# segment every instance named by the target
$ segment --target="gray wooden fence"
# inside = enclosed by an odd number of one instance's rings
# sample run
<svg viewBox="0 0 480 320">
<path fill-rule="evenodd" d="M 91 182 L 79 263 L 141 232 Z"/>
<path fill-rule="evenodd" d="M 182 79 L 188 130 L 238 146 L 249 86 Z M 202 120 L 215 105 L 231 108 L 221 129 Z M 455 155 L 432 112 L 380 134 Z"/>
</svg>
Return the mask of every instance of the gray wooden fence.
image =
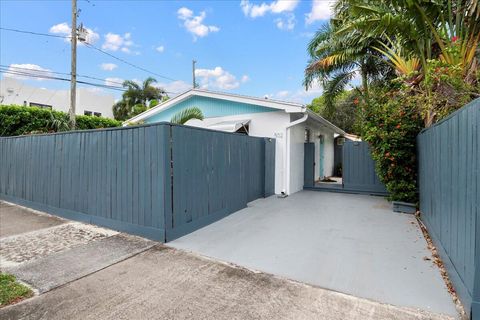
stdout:
<svg viewBox="0 0 480 320">
<path fill-rule="evenodd" d="M 0 199 L 9 201 L 68 218 L 96 224 L 162 241 L 168 241 L 208 224 L 246 206 L 248 201 L 273 194 L 274 178 L 274 140 L 265 139 L 161 123 L 160 124 L 121 128 L 70 132 L 53 134 L 0 138 Z"/>
<path fill-rule="evenodd" d="M 375 164 L 370 152 L 369 146 L 367 142 L 345 141 L 343 148 L 343 161 L 342 174 L 343 186 L 345 190 L 356 191 L 368 193 L 387 194 L 386 186 L 380 181 L 375 169 Z"/>
<path fill-rule="evenodd" d="M 434 126 L 425 130 L 418 135 L 419 181 L 421 215 L 446 265 L 447 269 L 461 300 L 468 310 L 472 310 L 475 319 L 480 319 L 480 99 L 477 99 Z"/>
</svg>

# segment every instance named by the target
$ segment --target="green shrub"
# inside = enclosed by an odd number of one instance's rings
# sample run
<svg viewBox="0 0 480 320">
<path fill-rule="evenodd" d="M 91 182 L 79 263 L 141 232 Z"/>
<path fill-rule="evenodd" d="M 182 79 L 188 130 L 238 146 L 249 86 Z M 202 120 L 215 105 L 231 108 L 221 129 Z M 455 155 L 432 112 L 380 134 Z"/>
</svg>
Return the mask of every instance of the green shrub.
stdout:
<svg viewBox="0 0 480 320">
<path fill-rule="evenodd" d="M 122 125 L 122 122 L 113 119 L 101 117 L 81 115 L 77 115 L 79 116 L 76 116 L 76 128 L 79 130 L 96 129 L 101 128 L 118 127 Z"/>
<path fill-rule="evenodd" d="M 395 201 L 417 202 L 418 198 L 417 187 L 416 144 L 416 137 L 422 128 L 422 120 L 418 112 L 416 97 L 401 90 L 393 90 L 389 91 L 380 89 L 373 91 L 368 106 L 364 106 L 364 117 L 362 138 L 369 143 L 378 175 L 388 190 L 390 200 Z"/>
<path fill-rule="evenodd" d="M 66 113 L 37 107 L 29 107 L 10 105 L 0 105 L 0 136 L 13 136 L 37 133 L 43 133 L 63 131 L 69 130 L 66 125 L 68 123 L 68 116 Z M 106 118 L 91 116 L 85 116 L 81 115 L 76 117 L 77 125 L 78 130 L 92 129 L 121 126 L 121 122 Z"/>
</svg>

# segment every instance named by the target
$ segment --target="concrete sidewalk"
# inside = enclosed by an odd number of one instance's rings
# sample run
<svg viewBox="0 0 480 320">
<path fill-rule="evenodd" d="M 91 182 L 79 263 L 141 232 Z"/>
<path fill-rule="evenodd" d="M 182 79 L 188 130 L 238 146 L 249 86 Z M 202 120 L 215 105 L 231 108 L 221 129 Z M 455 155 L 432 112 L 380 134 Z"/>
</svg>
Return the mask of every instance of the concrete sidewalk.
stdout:
<svg viewBox="0 0 480 320">
<path fill-rule="evenodd" d="M 450 319 L 449 317 L 390 306 L 282 279 L 266 274 L 256 273 L 157 245 L 153 248 L 138 255 L 71 283 L 16 305 L 0 309 L 0 319 L 164 319 L 325 319 L 334 320 L 357 319 L 367 320 L 394 319 L 403 320 L 418 319 Z"/>
<path fill-rule="evenodd" d="M 18 279 L 29 285 L 38 293 L 42 293 L 76 280 L 144 251 L 156 243 L 139 237 L 122 234 L 115 231 L 78 222 L 73 222 L 36 211 L 0 201 L 0 271 L 15 275 Z"/>
</svg>

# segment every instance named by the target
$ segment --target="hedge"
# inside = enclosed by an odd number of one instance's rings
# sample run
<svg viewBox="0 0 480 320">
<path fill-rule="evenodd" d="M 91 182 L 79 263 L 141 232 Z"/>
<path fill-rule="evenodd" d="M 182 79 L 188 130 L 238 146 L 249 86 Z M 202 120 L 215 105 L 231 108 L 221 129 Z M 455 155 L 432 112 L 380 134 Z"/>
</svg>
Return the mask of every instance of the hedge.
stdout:
<svg viewBox="0 0 480 320">
<path fill-rule="evenodd" d="M 68 122 L 68 114 L 64 112 L 35 107 L 30 107 L 11 105 L 0 105 L 0 136 L 13 136 L 38 133 L 42 133 L 62 131 L 68 130 L 67 126 Z M 92 116 L 76 115 L 76 130 L 82 130 L 122 126 L 122 122 L 107 118 Z"/>
</svg>

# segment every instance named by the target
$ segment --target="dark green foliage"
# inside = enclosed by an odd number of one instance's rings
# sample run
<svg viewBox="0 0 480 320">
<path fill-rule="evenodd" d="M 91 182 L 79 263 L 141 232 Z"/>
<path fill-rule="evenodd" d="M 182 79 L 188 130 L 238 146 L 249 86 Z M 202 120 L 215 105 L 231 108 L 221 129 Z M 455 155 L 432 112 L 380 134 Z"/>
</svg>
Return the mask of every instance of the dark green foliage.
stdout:
<svg viewBox="0 0 480 320">
<path fill-rule="evenodd" d="M 0 136 L 14 136 L 28 134 L 68 131 L 68 114 L 63 112 L 40 108 L 9 105 L 0 105 Z M 121 122 L 106 118 L 80 115 L 76 117 L 77 126 L 77 130 L 93 129 L 111 127 L 116 127 L 121 126 Z"/>
<path fill-rule="evenodd" d="M 113 107 L 113 113 L 116 120 L 124 121 L 141 113 L 152 107 L 158 105 L 160 101 L 164 101 L 168 99 L 167 93 L 162 89 L 154 85 L 157 82 L 154 78 L 150 77 L 143 81 L 141 84 L 130 80 L 123 81 L 123 86 L 126 90 L 122 95 L 122 100 L 117 102 Z"/>
<path fill-rule="evenodd" d="M 77 130 L 97 129 L 101 128 L 120 127 L 122 124 L 122 122 L 108 118 L 92 116 L 81 115 L 77 115 L 79 116 L 76 116 L 76 120 Z"/>
<path fill-rule="evenodd" d="M 360 134 L 360 113 L 357 111 L 359 106 L 358 105 L 361 98 L 361 93 L 357 90 L 352 90 L 348 91 L 344 91 L 339 94 L 333 105 L 334 108 L 333 113 L 331 113 L 325 101 L 325 96 L 323 95 L 312 100 L 311 104 L 308 105 L 308 108 L 317 113 L 340 128 L 349 133 L 356 134 Z"/>
<path fill-rule="evenodd" d="M 376 163 L 376 169 L 380 178 L 385 185 L 390 195 L 390 200 L 416 203 L 418 199 L 417 188 L 416 145 L 416 137 L 423 127 L 421 118 L 418 113 L 415 96 L 400 90 L 377 89 L 373 91 L 368 105 L 364 105 L 364 114 L 362 138 L 370 144 L 372 156 Z"/>
</svg>

